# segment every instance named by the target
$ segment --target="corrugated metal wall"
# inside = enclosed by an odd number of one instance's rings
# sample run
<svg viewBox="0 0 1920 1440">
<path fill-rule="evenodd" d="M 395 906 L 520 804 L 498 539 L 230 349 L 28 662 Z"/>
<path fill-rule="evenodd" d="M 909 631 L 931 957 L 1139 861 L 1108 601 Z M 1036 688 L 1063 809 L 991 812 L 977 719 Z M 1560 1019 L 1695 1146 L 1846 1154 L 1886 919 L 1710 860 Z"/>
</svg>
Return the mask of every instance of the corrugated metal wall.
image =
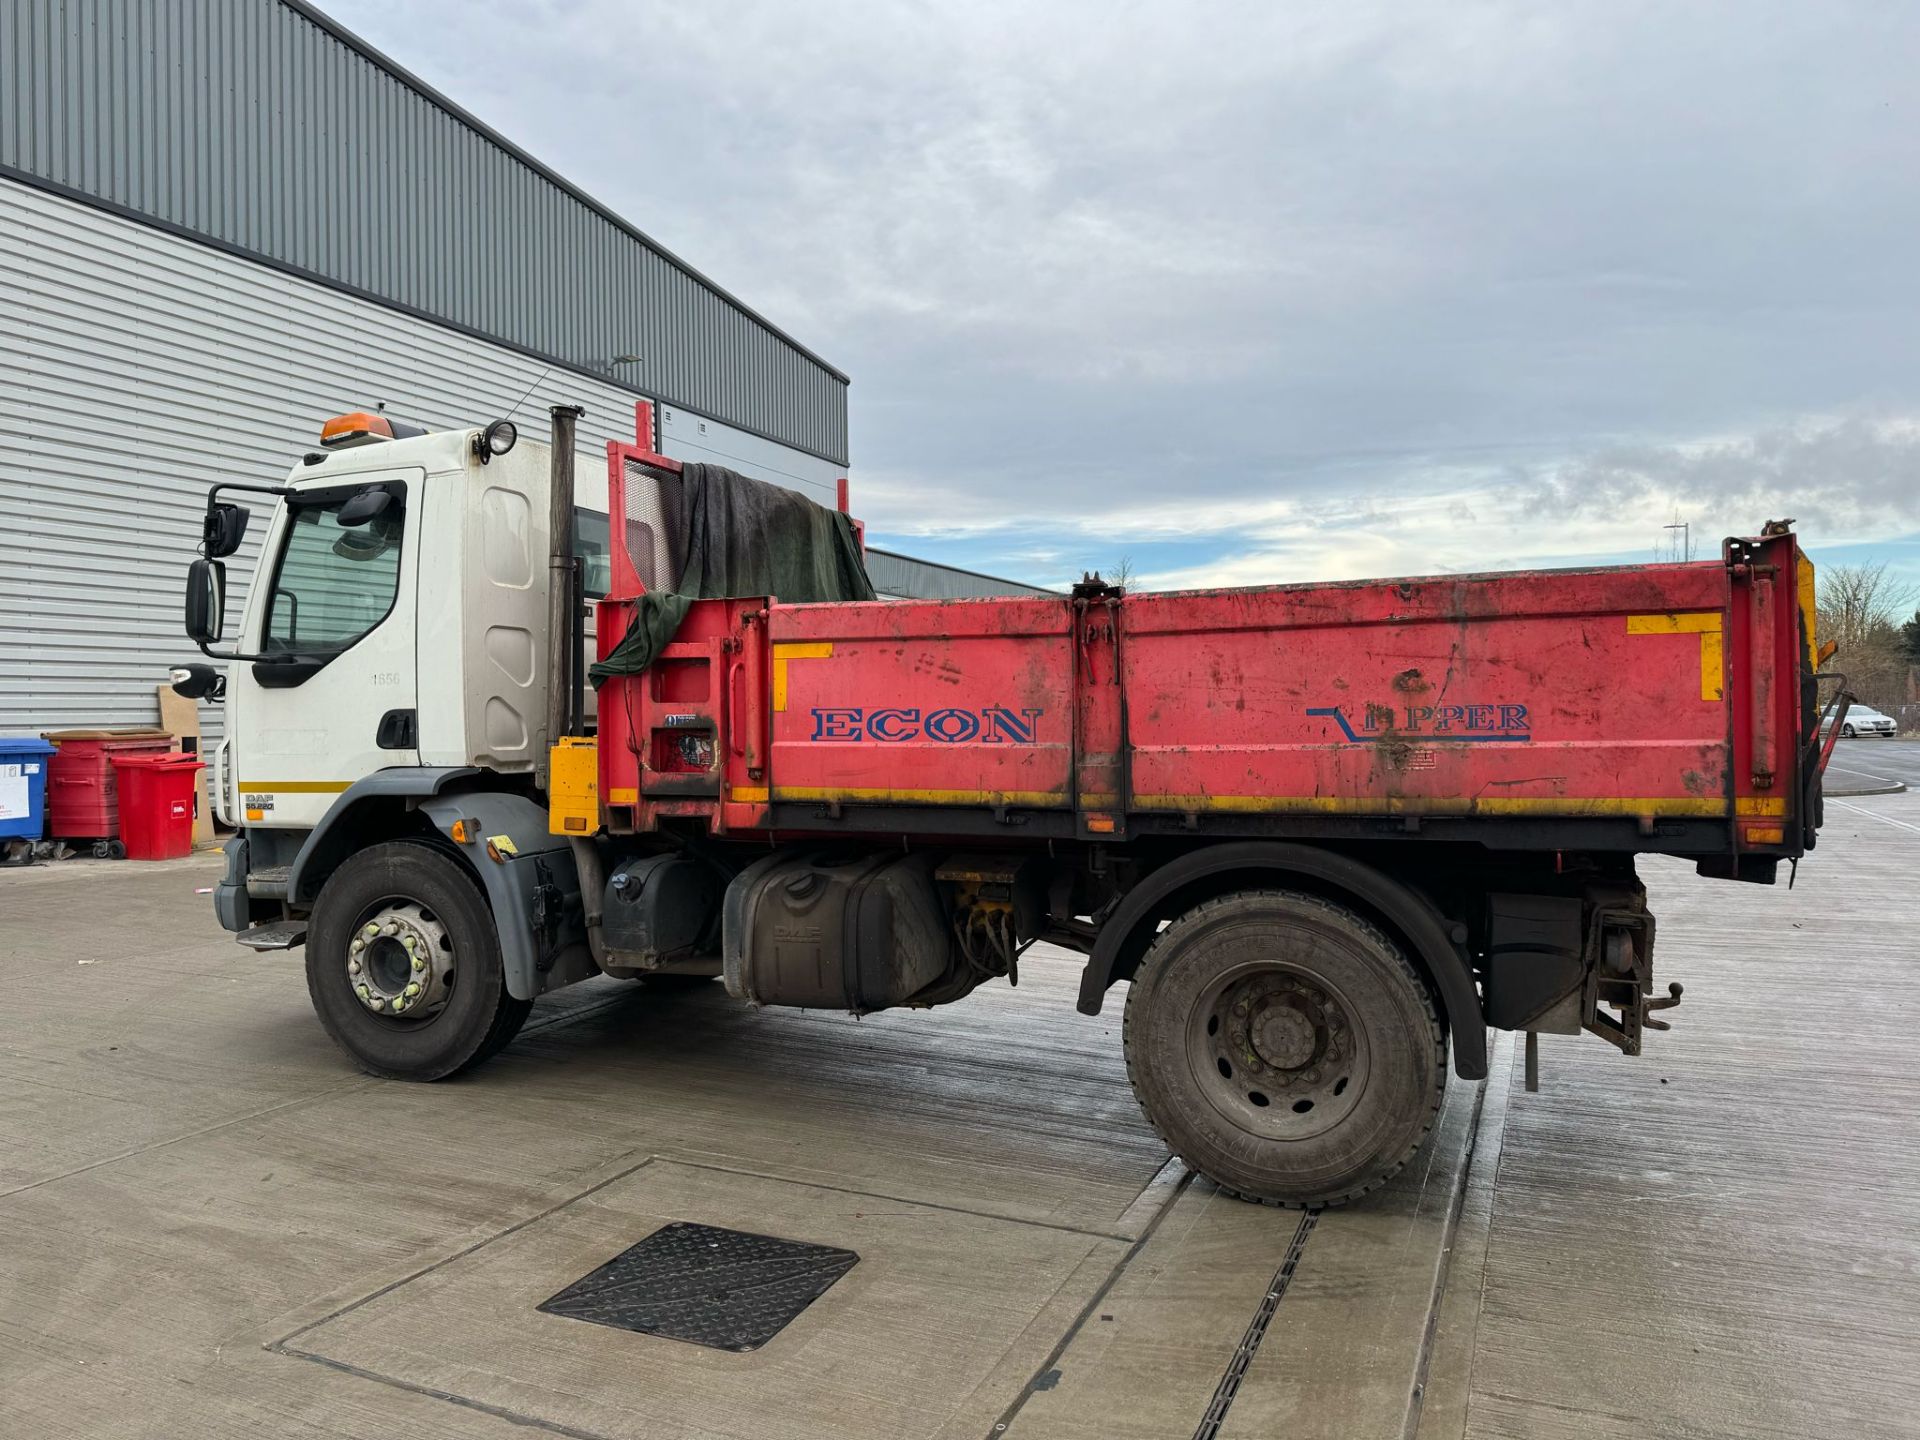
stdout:
<svg viewBox="0 0 1920 1440">
<path fill-rule="evenodd" d="M 844 466 L 847 454 L 845 377 L 579 192 L 305 6 L 285 0 L 5 0 L 0 5 L 0 171 L 65 189 L 566 365 L 595 369 L 622 353 L 644 357 L 618 377 L 666 400 Z"/>
<path fill-rule="evenodd" d="M 384 401 L 393 415 L 437 428 L 471 425 L 513 410 L 528 435 L 544 434 L 548 404 L 583 403 L 578 467 L 582 504 L 605 509 L 605 439 L 632 437 L 632 392 L 564 371 L 541 377 L 544 362 L 44 191 L 0 178 L 0 734 L 86 724 L 153 724 L 155 688 L 171 665 L 196 657 L 181 628 L 184 569 L 194 554 L 206 488 L 217 481 L 278 484 L 330 415 Z M 666 434 L 668 453 L 725 463 L 830 501 L 836 467 L 677 411 L 701 448 Z M 237 618 L 268 502 L 262 502 L 234 571 L 228 611 Z M 219 707 L 203 707 L 202 726 L 217 730 Z"/>
</svg>

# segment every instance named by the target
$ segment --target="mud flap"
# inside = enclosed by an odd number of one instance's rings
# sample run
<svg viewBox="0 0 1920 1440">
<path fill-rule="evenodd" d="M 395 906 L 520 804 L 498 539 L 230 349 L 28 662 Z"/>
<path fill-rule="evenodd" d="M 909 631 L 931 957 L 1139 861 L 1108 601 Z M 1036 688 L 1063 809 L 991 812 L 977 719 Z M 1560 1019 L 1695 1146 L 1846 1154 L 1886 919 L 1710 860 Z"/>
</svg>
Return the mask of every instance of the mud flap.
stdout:
<svg viewBox="0 0 1920 1440">
<path fill-rule="evenodd" d="M 598 973 L 587 950 L 577 872 L 568 839 L 549 834 L 547 810 L 524 796 L 492 792 L 473 792 L 425 798 L 417 808 L 455 845 L 481 881 L 494 916 L 508 994 L 525 1000 Z M 454 835 L 455 822 L 463 822 L 464 843 Z"/>
</svg>

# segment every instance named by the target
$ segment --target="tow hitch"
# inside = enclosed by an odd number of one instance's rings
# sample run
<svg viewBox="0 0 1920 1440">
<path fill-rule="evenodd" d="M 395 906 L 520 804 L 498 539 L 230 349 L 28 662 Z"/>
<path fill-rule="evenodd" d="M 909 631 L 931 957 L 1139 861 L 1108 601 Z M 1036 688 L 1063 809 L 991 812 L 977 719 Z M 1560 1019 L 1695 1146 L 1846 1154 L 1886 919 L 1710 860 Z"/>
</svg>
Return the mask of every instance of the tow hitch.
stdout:
<svg viewBox="0 0 1920 1440">
<path fill-rule="evenodd" d="M 1652 917 L 1644 912 L 1625 911 L 1603 917 L 1594 930 L 1601 937 L 1599 962 L 1590 966 L 1583 1001 L 1583 1028 L 1608 1040 L 1627 1055 L 1639 1055 L 1644 1030 L 1671 1030 L 1670 1021 L 1654 1018 L 1654 1014 L 1680 1005 L 1685 988 L 1678 982 L 1669 983 L 1666 996 L 1651 995 Z M 1525 1090 L 1531 1093 L 1539 1090 L 1538 1030 L 1527 1030 L 1525 1038 Z"/>
<path fill-rule="evenodd" d="M 1599 956 L 1588 972 L 1584 1027 L 1615 1045 L 1626 1055 L 1640 1055 L 1644 1029 L 1670 1030 L 1670 1022 L 1649 1017 L 1655 1012 L 1679 1006 L 1684 986 L 1672 982 L 1665 998 L 1652 995 L 1652 917 L 1644 911 L 1620 910 L 1599 915 L 1593 932 L 1598 938 Z"/>
</svg>

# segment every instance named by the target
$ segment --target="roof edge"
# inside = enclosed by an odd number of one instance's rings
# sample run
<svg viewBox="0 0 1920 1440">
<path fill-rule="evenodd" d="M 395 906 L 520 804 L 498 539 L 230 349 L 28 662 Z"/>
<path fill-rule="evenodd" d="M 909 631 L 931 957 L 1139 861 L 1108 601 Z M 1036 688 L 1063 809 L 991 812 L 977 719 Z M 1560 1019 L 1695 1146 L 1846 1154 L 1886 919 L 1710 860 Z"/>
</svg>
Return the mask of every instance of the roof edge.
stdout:
<svg viewBox="0 0 1920 1440">
<path fill-rule="evenodd" d="M 909 555 L 877 546 L 868 545 L 863 547 L 866 553 L 883 555 L 893 559 L 944 570 L 952 573 L 1019 587 L 1040 597 L 1062 595 L 1064 592 L 1005 577 L 967 568 L 963 566 Z"/>
<path fill-rule="evenodd" d="M 493 144 L 662 258 L 666 262 L 759 325 L 842 384 L 850 386 L 849 376 L 789 333 L 566 178 L 306 0 L 279 0 L 280 4 L 315 25 L 487 141 Z"/>
</svg>

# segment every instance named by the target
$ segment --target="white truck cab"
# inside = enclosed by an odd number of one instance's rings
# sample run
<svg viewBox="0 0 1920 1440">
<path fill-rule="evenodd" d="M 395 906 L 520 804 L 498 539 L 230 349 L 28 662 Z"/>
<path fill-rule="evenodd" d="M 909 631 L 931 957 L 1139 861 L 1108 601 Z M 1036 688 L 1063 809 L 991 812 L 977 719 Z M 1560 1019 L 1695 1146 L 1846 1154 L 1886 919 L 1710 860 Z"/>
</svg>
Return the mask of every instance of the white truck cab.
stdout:
<svg viewBox="0 0 1920 1440">
<path fill-rule="evenodd" d="M 239 825 L 214 902 L 221 923 L 254 950 L 291 950 L 314 936 L 346 963 L 308 981 L 328 1030 L 373 1071 L 429 1079 L 473 1062 L 510 1038 L 534 995 L 596 972 L 579 926 L 579 882 L 567 840 L 551 835 L 541 792 L 553 718 L 549 635 L 570 633 L 584 644 L 583 602 L 605 508 L 572 509 L 573 408 L 557 407 L 553 445 L 521 440 L 511 422 L 430 434 L 366 411 L 334 418 L 280 486 L 213 486 L 186 596 L 186 632 L 226 673 L 196 664 L 176 690 L 224 697 L 228 713 L 221 809 Z M 260 557 L 231 649 L 224 649 L 225 557 L 237 552 L 251 516 L 225 492 L 273 499 Z M 590 537 L 552 545 L 556 514 Z M 582 496 L 590 505 L 605 492 L 600 478 Z M 553 558 L 587 549 L 588 565 Z"/>
<path fill-rule="evenodd" d="M 549 446 L 517 438 L 510 426 L 388 437 L 390 421 L 359 413 L 328 422 L 322 449 L 307 454 L 279 488 L 226 676 L 227 732 L 223 810 L 249 829 L 311 830 L 350 785 L 391 767 L 481 767 L 500 774 L 533 773 L 544 752 Z"/>
</svg>

